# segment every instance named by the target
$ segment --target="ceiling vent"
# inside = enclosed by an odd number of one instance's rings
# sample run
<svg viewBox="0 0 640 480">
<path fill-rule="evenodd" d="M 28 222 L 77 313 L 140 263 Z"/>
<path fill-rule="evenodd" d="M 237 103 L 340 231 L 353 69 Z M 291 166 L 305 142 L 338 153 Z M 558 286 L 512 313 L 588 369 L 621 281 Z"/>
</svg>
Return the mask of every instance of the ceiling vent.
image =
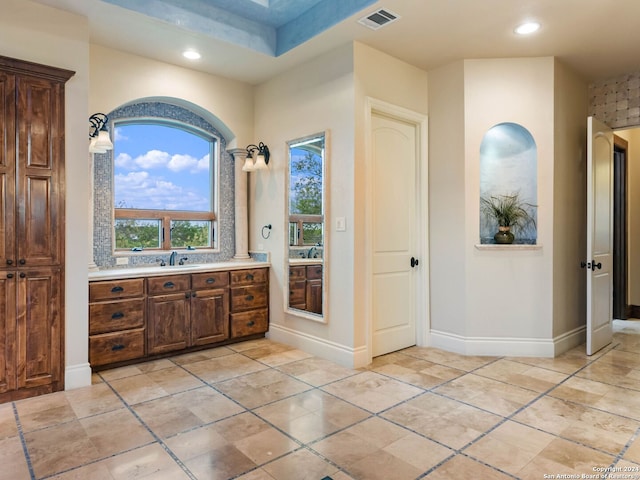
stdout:
<svg viewBox="0 0 640 480">
<path fill-rule="evenodd" d="M 376 30 L 395 21 L 400 18 L 398 15 L 388 10 L 380 9 L 376 11 L 365 16 L 358 20 L 358 24 L 359 23 L 371 29 Z"/>
</svg>

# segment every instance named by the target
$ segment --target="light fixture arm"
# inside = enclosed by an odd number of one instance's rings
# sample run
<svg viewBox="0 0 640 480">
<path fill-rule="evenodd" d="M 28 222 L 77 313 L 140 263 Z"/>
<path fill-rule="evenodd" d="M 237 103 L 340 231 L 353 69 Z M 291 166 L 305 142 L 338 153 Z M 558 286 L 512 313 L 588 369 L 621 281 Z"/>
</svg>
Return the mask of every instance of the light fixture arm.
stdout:
<svg viewBox="0 0 640 480">
<path fill-rule="evenodd" d="M 246 147 L 247 154 L 247 158 L 253 159 L 253 152 L 257 152 L 258 156 L 262 155 L 264 158 L 264 164 L 268 165 L 270 157 L 270 152 L 268 146 L 263 143 L 264 142 L 259 142 L 259 145 L 251 144 Z"/>
<path fill-rule="evenodd" d="M 98 136 L 101 130 L 107 131 L 107 127 L 108 117 L 106 114 L 100 113 L 95 113 L 89 117 L 90 128 L 89 137 L 90 139 Z"/>
</svg>

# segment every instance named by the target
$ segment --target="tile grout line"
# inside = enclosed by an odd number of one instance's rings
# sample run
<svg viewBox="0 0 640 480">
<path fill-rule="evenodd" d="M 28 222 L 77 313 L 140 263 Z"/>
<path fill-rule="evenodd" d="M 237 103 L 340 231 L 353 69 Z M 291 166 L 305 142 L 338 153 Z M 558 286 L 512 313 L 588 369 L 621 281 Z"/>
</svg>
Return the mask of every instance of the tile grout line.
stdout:
<svg viewBox="0 0 640 480">
<path fill-rule="evenodd" d="M 166 444 L 147 424 L 124 399 L 116 389 L 100 374 L 97 375 L 105 382 L 112 391 L 120 400 L 129 411 L 145 428 L 165 451 L 187 475 L 192 480 L 198 480 L 197 478 Z"/>
<path fill-rule="evenodd" d="M 31 480 L 36 480 L 35 472 L 33 466 L 26 442 L 22 426 L 17 409 L 16 402 L 11 403 L 18 432 L 28 469 Z"/>
</svg>

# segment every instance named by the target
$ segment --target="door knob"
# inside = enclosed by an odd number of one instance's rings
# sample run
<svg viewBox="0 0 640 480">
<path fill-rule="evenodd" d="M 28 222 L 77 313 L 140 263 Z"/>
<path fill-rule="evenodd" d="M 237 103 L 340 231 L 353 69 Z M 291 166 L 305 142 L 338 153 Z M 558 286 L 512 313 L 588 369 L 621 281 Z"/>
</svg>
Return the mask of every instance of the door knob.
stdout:
<svg viewBox="0 0 640 480">
<path fill-rule="evenodd" d="M 412 268 L 418 266 L 419 262 L 419 260 L 417 258 L 411 257 L 410 264 Z"/>
</svg>

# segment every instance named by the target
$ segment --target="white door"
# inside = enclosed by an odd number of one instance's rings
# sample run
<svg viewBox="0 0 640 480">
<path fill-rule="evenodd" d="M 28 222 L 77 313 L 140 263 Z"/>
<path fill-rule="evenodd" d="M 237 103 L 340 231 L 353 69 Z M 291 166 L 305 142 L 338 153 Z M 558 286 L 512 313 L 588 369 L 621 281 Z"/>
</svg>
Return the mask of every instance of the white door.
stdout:
<svg viewBox="0 0 640 480">
<path fill-rule="evenodd" d="M 377 356 L 411 346 L 416 344 L 416 271 L 420 266 L 417 250 L 416 232 L 417 192 L 417 143 L 416 126 L 402 121 L 373 112 L 371 121 L 372 157 L 372 192 L 373 196 L 372 215 L 372 326 L 372 354 Z"/>
<path fill-rule="evenodd" d="M 587 354 L 591 355 L 612 342 L 613 258 L 613 133 L 609 127 L 589 116 L 588 123 L 587 174 L 587 257 L 585 262 L 587 269 Z"/>
</svg>

